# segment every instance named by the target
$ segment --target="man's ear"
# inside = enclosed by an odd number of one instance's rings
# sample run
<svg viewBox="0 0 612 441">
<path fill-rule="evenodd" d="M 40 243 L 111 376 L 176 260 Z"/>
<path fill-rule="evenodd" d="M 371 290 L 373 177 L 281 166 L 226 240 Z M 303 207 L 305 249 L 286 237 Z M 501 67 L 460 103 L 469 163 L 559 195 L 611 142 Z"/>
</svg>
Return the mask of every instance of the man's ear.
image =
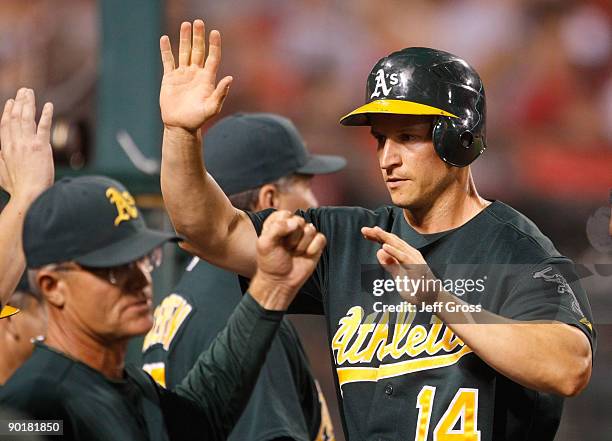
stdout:
<svg viewBox="0 0 612 441">
<path fill-rule="evenodd" d="M 64 306 L 66 295 L 66 291 L 67 287 L 64 281 L 57 277 L 57 273 L 54 271 L 43 270 L 38 271 L 36 278 L 36 282 L 44 298 L 51 305 L 60 308 Z"/>
<path fill-rule="evenodd" d="M 265 184 L 260 188 L 258 196 L 257 203 L 256 211 L 272 208 L 278 209 L 279 199 L 279 193 L 277 187 L 273 184 Z"/>
</svg>

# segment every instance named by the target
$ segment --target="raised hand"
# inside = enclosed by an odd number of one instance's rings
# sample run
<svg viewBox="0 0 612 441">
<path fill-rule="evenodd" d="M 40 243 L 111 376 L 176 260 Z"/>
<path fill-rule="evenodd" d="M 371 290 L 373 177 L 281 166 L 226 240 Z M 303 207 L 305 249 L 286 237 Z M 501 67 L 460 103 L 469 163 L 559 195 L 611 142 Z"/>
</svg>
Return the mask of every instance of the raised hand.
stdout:
<svg viewBox="0 0 612 441">
<path fill-rule="evenodd" d="M 268 299 L 277 307 L 271 309 L 285 309 L 291 302 L 299 289 L 315 269 L 326 243 L 325 236 L 317 231 L 312 224 L 307 224 L 303 218 L 294 215 L 287 211 L 277 211 L 269 216 L 263 226 L 262 232 L 257 242 L 257 271 L 250 288 L 251 294 L 271 294 L 277 298 Z"/>
<path fill-rule="evenodd" d="M 32 89 L 21 88 L 14 99 L 9 99 L 5 104 L 0 123 L 0 186 L 10 194 L 12 199 L 30 202 L 53 183 L 54 177 L 54 170 L 50 136 L 53 108 L 52 103 L 45 103 L 38 125 L 35 120 L 35 97 Z"/>
<path fill-rule="evenodd" d="M 420 252 L 401 239 L 395 234 L 387 232 L 377 226 L 375 227 L 362 227 L 361 232 L 365 239 L 382 244 L 376 255 L 379 262 L 393 277 L 420 279 L 436 279 L 427 263 Z M 429 303 L 435 301 L 438 292 L 419 291 L 421 292 L 400 292 L 400 295 L 406 300 L 412 303 L 424 302 Z"/>
<path fill-rule="evenodd" d="M 160 103 L 162 120 L 166 128 L 180 128 L 193 132 L 197 130 L 208 120 L 219 113 L 229 90 L 232 80 L 232 76 L 227 76 L 217 83 L 216 78 L 221 58 L 221 37 L 219 32 L 215 30 L 211 31 L 209 38 L 208 56 L 206 58 L 205 27 L 203 20 L 195 20 L 193 24 L 193 36 L 191 23 L 183 22 L 180 29 L 179 56 L 178 68 L 176 67 L 169 38 L 165 35 L 160 38 L 160 49 L 164 72 L 160 92 Z"/>
</svg>

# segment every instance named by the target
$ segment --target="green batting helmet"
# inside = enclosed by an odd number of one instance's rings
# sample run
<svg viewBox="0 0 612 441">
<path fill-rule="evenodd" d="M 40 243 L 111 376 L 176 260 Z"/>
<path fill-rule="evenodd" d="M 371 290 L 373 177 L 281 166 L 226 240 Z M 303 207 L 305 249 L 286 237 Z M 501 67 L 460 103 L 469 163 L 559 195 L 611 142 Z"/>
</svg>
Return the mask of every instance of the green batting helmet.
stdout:
<svg viewBox="0 0 612 441">
<path fill-rule="evenodd" d="M 392 53 L 378 61 L 369 74 L 366 90 L 366 104 L 356 109 L 341 119 L 342 125 L 370 125 L 369 115 L 373 113 L 387 114 L 428 115 L 437 116 L 433 129 L 432 137 L 435 150 L 442 160 L 456 167 L 464 167 L 474 161 L 486 148 L 486 102 L 483 84 L 478 74 L 466 61 L 452 54 L 439 50 L 420 47 L 411 47 Z"/>
</svg>

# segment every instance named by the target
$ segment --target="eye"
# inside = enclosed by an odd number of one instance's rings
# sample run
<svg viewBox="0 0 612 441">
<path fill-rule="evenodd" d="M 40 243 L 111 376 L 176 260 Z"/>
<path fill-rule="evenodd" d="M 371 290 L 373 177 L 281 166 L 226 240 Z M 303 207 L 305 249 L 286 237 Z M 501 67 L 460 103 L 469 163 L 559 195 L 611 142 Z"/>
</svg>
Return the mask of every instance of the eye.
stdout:
<svg viewBox="0 0 612 441">
<path fill-rule="evenodd" d="M 422 141 L 422 137 L 421 136 L 405 133 L 399 136 L 400 141 L 403 142 L 418 142 Z"/>
<path fill-rule="evenodd" d="M 386 140 L 386 138 L 384 135 L 372 133 L 372 135 L 376 141 L 379 148 L 383 146 Z"/>
</svg>

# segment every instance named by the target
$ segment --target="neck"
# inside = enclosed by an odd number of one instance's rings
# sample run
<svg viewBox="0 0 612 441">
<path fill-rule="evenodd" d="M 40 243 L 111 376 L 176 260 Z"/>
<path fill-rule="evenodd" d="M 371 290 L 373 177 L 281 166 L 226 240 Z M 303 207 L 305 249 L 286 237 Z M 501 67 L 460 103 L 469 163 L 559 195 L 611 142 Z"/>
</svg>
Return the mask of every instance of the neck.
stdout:
<svg viewBox="0 0 612 441">
<path fill-rule="evenodd" d="M 4 385 L 8 379 L 12 376 L 19 366 L 19 361 L 17 355 L 10 351 L 10 345 L 5 345 L 5 347 L 9 351 L 4 351 L 0 360 L 0 385 Z"/>
<path fill-rule="evenodd" d="M 27 360 L 31 353 L 31 350 L 26 349 L 23 340 L 23 335 L 17 335 L 7 329 L 9 325 L 5 323 L 0 323 L 0 346 L 2 349 L 4 356 L 0 357 L 0 385 L 6 383 L 13 375 L 18 368 Z"/>
<path fill-rule="evenodd" d="M 424 234 L 430 234 L 449 230 L 461 226 L 474 217 L 491 203 L 479 196 L 475 187 L 471 173 L 468 169 L 466 179 L 455 181 L 429 203 L 415 208 L 413 207 L 403 209 L 404 217 L 408 223 L 418 232 Z"/>
<path fill-rule="evenodd" d="M 98 371 L 107 377 L 113 379 L 122 379 L 128 342 L 127 340 L 123 340 L 111 342 L 105 341 L 99 337 L 67 326 L 62 326 L 54 320 L 49 320 L 47 335 L 45 341 L 48 346 L 65 354 L 72 358 L 81 362 Z"/>
</svg>

